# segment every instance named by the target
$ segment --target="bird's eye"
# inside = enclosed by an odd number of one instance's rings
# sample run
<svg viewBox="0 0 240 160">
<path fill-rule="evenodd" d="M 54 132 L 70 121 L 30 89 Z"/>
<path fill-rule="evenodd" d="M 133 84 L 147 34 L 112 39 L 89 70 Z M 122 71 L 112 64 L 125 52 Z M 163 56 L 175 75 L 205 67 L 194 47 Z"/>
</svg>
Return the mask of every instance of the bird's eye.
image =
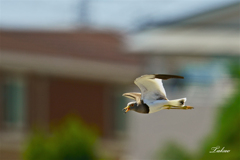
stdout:
<svg viewBox="0 0 240 160">
<path fill-rule="evenodd" d="M 133 104 L 129 105 L 133 107 L 135 105 Z"/>
</svg>

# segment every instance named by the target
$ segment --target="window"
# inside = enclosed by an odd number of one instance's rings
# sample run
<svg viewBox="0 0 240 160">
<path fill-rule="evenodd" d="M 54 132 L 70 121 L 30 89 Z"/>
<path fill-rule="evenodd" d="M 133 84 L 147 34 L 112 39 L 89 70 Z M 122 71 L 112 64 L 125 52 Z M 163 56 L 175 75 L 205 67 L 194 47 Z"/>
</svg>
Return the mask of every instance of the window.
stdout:
<svg viewBox="0 0 240 160">
<path fill-rule="evenodd" d="M 22 76 L 5 76 L 3 80 L 2 90 L 3 102 L 3 124 L 8 128 L 21 128 L 24 126 L 25 122 L 25 115 L 26 103 L 25 99 L 26 97 L 25 82 Z"/>
<path fill-rule="evenodd" d="M 118 134 L 123 134 L 126 130 L 126 116 L 125 116 L 123 111 L 122 110 L 125 106 L 126 108 L 127 103 L 129 102 L 127 98 L 122 96 L 123 92 L 124 93 L 128 91 L 121 89 L 117 89 L 117 91 L 115 93 L 115 114 L 114 112 L 115 116 L 114 115 L 115 119 L 115 128 L 116 126 L 115 130 L 117 133 Z"/>
</svg>

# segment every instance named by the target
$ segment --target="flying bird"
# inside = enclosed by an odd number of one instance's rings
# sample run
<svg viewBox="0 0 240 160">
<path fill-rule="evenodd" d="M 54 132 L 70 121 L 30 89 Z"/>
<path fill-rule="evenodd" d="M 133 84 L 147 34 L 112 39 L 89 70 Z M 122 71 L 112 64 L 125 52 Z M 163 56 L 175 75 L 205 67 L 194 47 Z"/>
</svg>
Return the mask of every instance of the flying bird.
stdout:
<svg viewBox="0 0 240 160">
<path fill-rule="evenodd" d="M 185 106 L 186 98 L 177 99 L 173 100 L 168 100 L 165 90 L 163 86 L 162 80 L 166 80 L 172 78 L 184 79 L 184 77 L 175 75 L 157 74 L 154 74 L 150 75 L 144 75 L 140 77 L 135 79 L 134 83 L 138 86 L 141 92 L 141 93 L 136 92 L 124 93 L 123 96 L 135 100 L 134 102 L 129 102 L 125 108 L 122 110 L 126 113 L 131 110 L 135 111 L 135 112 L 148 114 L 149 113 L 153 113 L 159 111 L 163 109 L 193 109 L 193 107 L 189 106 Z"/>
</svg>

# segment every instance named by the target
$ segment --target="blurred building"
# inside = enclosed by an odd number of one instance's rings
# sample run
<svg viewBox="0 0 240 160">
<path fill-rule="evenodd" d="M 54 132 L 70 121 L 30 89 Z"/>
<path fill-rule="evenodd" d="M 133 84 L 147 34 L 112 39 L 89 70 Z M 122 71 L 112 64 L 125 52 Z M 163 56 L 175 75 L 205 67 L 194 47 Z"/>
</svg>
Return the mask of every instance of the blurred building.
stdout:
<svg viewBox="0 0 240 160">
<path fill-rule="evenodd" d="M 240 3 L 239 2 L 219 8 L 206 11 L 200 14 L 194 15 L 181 19 L 159 23 L 152 23 L 143 27 L 138 31 L 128 36 L 126 44 L 130 55 L 135 55 L 142 56 L 145 60 L 143 74 L 148 73 L 163 73 L 180 74 L 186 78 L 183 80 L 169 80 L 163 82 L 169 99 L 188 97 L 187 105 L 194 106 L 194 110 L 181 111 L 173 110 L 164 110 L 149 116 L 132 113 L 129 118 L 129 136 L 128 147 L 129 155 L 128 159 L 151 159 L 156 154 L 164 148 L 167 141 L 174 141 L 193 152 L 197 151 L 205 136 L 211 131 L 218 105 L 224 102 L 230 94 L 232 90 L 231 81 L 228 75 L 226 65 L 231 60 L 235 59 L 240 61 L 240 9 Z"/>
<path fill-rule="evenodd" d="M 51 126 L 61 122 L 65 116 L 73 114 L 82 118 L 85 123 L 95 126 L 100 132 L 103 138 L 113 137 L 117 133 L 126 143 L 113 143 L 109 144 L 112 150 L 118 150 L 118 145 L 124 149 L 122 153 L 123 159 L 129 160 L 151 159 L 155 153 L 163 148 L 166 141 L 170 139 L 180 143 L 185 147 L 195 151 L 204 138 L 211 130 L 217 105 L 223 102 L 231 92 L 231 84 L 223 64 L 230 59 L 238 59 L 240 54 L 239 41 L 240 32 L 239 21 L 239 3 L 194 15 L 186 18 L 143 26 L 139 31 L 126 35 L 108 31 L 79 30 L 75 31 L 22 31 L 0 30 L 0 153 L 0 159 L 17 158 L 22 147 L 22 143 L 33 127 L 38 127 L 50 130 Z M 120 110 L 126 105 L 126 98 L 121 97 L 122 93 L 130 91 L 140 91 L 132 82 L 138 75 L 156 73 L 179 74 L 186 78 L 182 80 L 176 80 L 163 81 L 169 99 L 188 97 L 187 104 L 196 108 L 188 111 L 166 110 L 148 116 L 130 112 L 124 116 Z M 124 123 L 128 128 L 124 131 Z"/>
<path fill-rule="evenodd" d="M 0 62 L 0 139 L 1 143 L 0 148 L 2 159 L 16 156 L 22 148 L 22 142 L 34 127 L 50 130 L 51 126 L 62 122 L 67 115 L 77 115 L 86 123 L 97 128 L 100 132 L 103 138 L 113 137 L 118 126 L 120 127 L 123 125 L 115 113 L 120 114 L 121 110 L 124 106 L 119 106 L 119 101 L 114 97 L 119 96 L 118 90 L 124 88 L 125 84 L 132 82 L 135 77 L 139 75 L 140 71 L 140 58 L 135 56 L 130 56 L 126 57 L 122 48 L 122 35 L 112 32 L 104 32 L 84 30 L 76 31 L 13 31 L 1 30 L 0 34 L 1 39 Z"/>
</svg>

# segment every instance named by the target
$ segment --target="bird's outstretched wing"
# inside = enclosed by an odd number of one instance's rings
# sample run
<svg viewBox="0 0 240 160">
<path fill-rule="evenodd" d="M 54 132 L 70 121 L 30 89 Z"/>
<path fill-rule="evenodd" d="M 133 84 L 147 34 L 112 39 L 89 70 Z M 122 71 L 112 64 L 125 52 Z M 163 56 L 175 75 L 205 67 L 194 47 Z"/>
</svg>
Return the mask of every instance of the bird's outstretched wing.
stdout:
<svg viewBox="0 0 240 160">
<path fill-rule="evenodd" d="M 166 93 L 162 83 L 162 79 L 165 80 L 172 78 L 179 78 L 183 79 L 185 77 L 174 75 L 158 74 L 154 74 L 152 75 L 144 75 L 136 79 L 134 82 L 140 89 L 142 94 L 141 99 L 145 102 L 149 102 L 157 100 L 167 100 Z"/>
<path fill-rule="evenodd" d="M 135 92 L 131 92 L 129 93 L 125 93 L 122 95 L 128 98 L 133 99 L 138 103 L 140 103 L 141 99 L 141 93 Z"/>
</svg>

